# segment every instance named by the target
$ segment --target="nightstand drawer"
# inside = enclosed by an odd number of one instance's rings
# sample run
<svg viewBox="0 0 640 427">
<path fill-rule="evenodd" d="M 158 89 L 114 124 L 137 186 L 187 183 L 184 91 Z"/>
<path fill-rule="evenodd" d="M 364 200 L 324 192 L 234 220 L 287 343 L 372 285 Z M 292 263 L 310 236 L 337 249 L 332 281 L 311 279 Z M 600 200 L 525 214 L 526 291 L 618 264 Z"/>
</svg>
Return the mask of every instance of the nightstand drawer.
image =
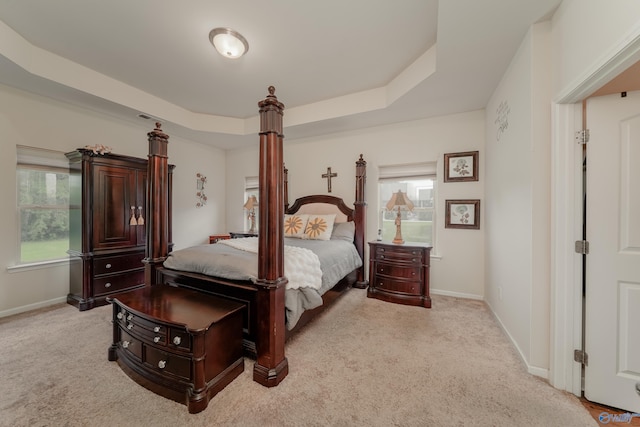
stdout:
<svg viewBox="0 0 640 427">
<path fill-rule="evenodd" d="M 421 280 L 421 276 L 422 268 L 414 266 L 407 266 L 396 264 L 391 264 L 380 262 L 376 264 L 376 273 L 378 274 L 392 276 L 398 278 L 404 278 L 412 280 Z"/>
<path fill-rule="evenodd" d="M 377 247 L 375 251 L 375 259 L 381 261 L 386 261 L 401 262 L 416 265 L 423 265 L 423 254 L 422 250 L 402 247 L 398 246 L 391 249 L 383 247 Z"/>
<path fill-rule="evenodd" d="M 374 287 L 377 289 L 399 293 L 402 293 L 410 295 L 419 295 L 421 291 L 421 283 L 417 281 L 408 281 L 390 277 L 377 275 L 375 280 Z"/>
</svg>

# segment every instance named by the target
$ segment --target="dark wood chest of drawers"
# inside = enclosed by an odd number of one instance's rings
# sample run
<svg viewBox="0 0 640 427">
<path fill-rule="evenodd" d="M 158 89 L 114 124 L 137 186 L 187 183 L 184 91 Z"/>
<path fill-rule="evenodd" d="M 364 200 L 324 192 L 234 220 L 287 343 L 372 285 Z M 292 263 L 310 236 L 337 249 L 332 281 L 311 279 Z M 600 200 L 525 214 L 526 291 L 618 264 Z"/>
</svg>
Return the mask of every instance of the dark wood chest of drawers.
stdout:
<svg viewBox="0 0 640 427">
<path fill-rule="evenodd" d="M 113 342 L 109 349 L 109 360 L 118 362 L 123 371 L 139 384 L 160 395 L 187 405 L 190 414 L 205 410 L 210 399 L 240 374 L 244 369 L 242 338 L 242 316 L 243 304 L 190 290 L 166 285 L 156 285 L 114 295 L 108 299 L 113 304 Z"/>
<path fill-rule="evenodd" d="M 417 243 L 396 244 L 376 241 L 369 242 L 370 250 L 370 261 L 368 297 L 401 304 L 421 306 L 431 308 L 431 299 L 429 293 L 430 245 Z"/>
</svg>

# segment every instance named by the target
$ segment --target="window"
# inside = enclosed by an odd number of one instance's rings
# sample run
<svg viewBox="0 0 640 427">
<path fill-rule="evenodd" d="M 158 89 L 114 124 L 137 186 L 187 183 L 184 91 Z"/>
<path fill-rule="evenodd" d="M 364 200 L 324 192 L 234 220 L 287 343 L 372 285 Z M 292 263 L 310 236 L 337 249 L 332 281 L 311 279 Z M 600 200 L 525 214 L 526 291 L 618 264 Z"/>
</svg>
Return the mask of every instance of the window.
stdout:
<svg viewBox="0 0 640 427">
<path fill-rule="evenodd" d="M 67 163 L 63 153 L 18 146 L 17 180 L 17 203 L 19 227 L 20 263 L 32 263 L 42 261 L 67 258 L 67 251 L 69 247 L 69 221 L 70 203 L 69 170 L 64 167 Z M 75 209 L 80 210 L 79 205 Z"/>
<path fill-rule="evenodd" d="M 395 222 L 397 211 L 387 211 L 386 206 L 393 193 L 399 190 L 404 191 L 415 207 L 410 211 L 401 208 L 401 228 L 402 236 L 405 241 L 430 243 L 435 249 L 436 199 L 436 163 L 424 163 L 420 164 L 385 166 L 380 166 L 379 171 L 379 228 L 382 240 L 389 241 L 394 239 L 396 232 Z"/>
<path fill-rule="evenodd" d="M 255 196 L 259 204 L 259 180 L 257 176 L 255 177 L 245 177 L 245 181 L 244 202 L 246 203 L 251 196 Z M 244 210 L 245 217 L 244 224 L 244 231 L 247 231 L 251 229 L 251 221 L 250 212 Z M 256 230 L 258 229 L 259 219 L 259 211 L 258 207 L 254 208 L 255 220 L 255 226 Z"/>
</svg>

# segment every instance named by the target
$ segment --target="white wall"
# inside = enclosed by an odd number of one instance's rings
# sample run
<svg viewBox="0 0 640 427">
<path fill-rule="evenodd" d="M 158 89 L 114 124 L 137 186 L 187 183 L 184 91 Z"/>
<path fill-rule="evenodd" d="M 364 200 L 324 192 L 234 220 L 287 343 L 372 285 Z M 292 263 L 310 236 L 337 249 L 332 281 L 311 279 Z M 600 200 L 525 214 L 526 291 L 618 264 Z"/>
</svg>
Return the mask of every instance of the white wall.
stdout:
<svg viewBox="0 0 640 427">
<path fill-rule="evenodd" d="M 564 0 L 552 18 L 553 74 L 553 93 L 555 99 L 563 98 L 582 86 L 586 81 L 606 67 L 608 62 L 615 58 L 628 43 L 636 43 L 640 30 L 640 3 L 636 0 Z"/>
<path fill-rule="evenodd" d="M 143 121 L 137 124 L 116 120 L 111 117 L 0 85 L 0 147 L 2 151 L 0 158 L 0 178 L 3 204 L 0 208 L 0 235 L 4 237 L 0 250 L 0 316 L 11 314 L 56 302 L 64 301 L 69 290 L 69 276 L 67 263 L 29 268 L 12 268 L 19 262 L 18 233 L 18 220 L 16 206 L 16 145 L 38 147 L 67 152 L 86 145 L 103 144 L 112 147 L 114 153 L 146 158 L 148 149 L 147 134 L 154 127 L 151 122 Z M 223 206 L 225 195 L 225 153 L 220 150 L 170 136 L 169 151 L 170 163 L 175 164 L 173 213 L 174 217 L 173 237 L 177 248 L 207 242 L 208 235 L 224 226 L 225 218 Z M 203 208 L 196 209 L 196 171 L 205 174 L 209 180 L 206 189 L 210 202 Z"/>
<path fill-rule="evenodd" d="M 484 224 L 481 220 L 481 230 L 444 229 L 444 208 L 446 199 L 484 199 L 484 110 L 472 112 L 367 129 L 298 140 L 288 140 L 285 133 L 284 157 L 286 166 L 289 170 L 289 200 L 291 204 L 298 197 L 310 194 L 327 194 L 327 180 L 320 177 L 329 167 L 339 175 L 332 179 L 332 194 L 342 197 L 350 205 L 355 197 L 355 163 L 361 153 L 367 162 L 367 176 L 366 197 L 368 204 L 367 227 L 367 240 L 375 239 L 377 231 L 377 216 L 378 195 L 377 188 L 378 166 L 434 161 L 438 162 L 437 217 L 436 235 L 439 259 L 433 259 L 430 279 L 433 292 L 482 299 L 484 292 Z M 231 229 L 242 228 L 243 185 L 245 176 L 257 176 L 259 151 L 257 148 L 227 153 L 227 209 L 228 225 Z M 444 152 L 480 151 L 479 182 L 442 183 Z M 485 215 L 481 201 L 481 218 Z"/>
<path fill-rule="evenodd" d="M 486 252 L 486 299 L 503 327 L 511 338 L 531 372 L 546 377 L 549 364 L 549 247 L 550 225 L 549 221 L 550 197 L 550 78 L 549 45 L 550 23 L 534 25 L 525 38 L 487 106 L 486 125 Z"/>
</svg>

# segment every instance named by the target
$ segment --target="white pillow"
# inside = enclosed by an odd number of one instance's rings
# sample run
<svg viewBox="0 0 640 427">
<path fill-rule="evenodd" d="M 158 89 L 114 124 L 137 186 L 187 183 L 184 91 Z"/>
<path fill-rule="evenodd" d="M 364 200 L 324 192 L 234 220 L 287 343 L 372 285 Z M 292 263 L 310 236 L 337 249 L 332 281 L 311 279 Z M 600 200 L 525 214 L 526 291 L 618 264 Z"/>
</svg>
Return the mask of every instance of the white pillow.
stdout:
<svg viewBox="0 0 640 427">
<path fill-rule="evenodd" d="M 335 221 L 336 214 L 324 215 L 314 215 L 310 214 L 307 223 L 304 233 L 307 239 L 320 240 L 329 240 L 333 230 L 333 225 Z"/>
<path fill-rule="evenodd" d="M 353 242 L 354 238 L 355 230 L 355 224 L 352 220 L 348 222 L 334 223 L 333 231 L 331 236 L 331 240 L 344 240 L 349 242 Z"/>
<path fill-rule="evenodd" d="M 305 230 L 307 223 L 309 215 L 303 214 L 300 215 L 296 214 L 285 214 L 284 219 L 284 233 L 285 237 L 305 238 Z"/>
</svg>

